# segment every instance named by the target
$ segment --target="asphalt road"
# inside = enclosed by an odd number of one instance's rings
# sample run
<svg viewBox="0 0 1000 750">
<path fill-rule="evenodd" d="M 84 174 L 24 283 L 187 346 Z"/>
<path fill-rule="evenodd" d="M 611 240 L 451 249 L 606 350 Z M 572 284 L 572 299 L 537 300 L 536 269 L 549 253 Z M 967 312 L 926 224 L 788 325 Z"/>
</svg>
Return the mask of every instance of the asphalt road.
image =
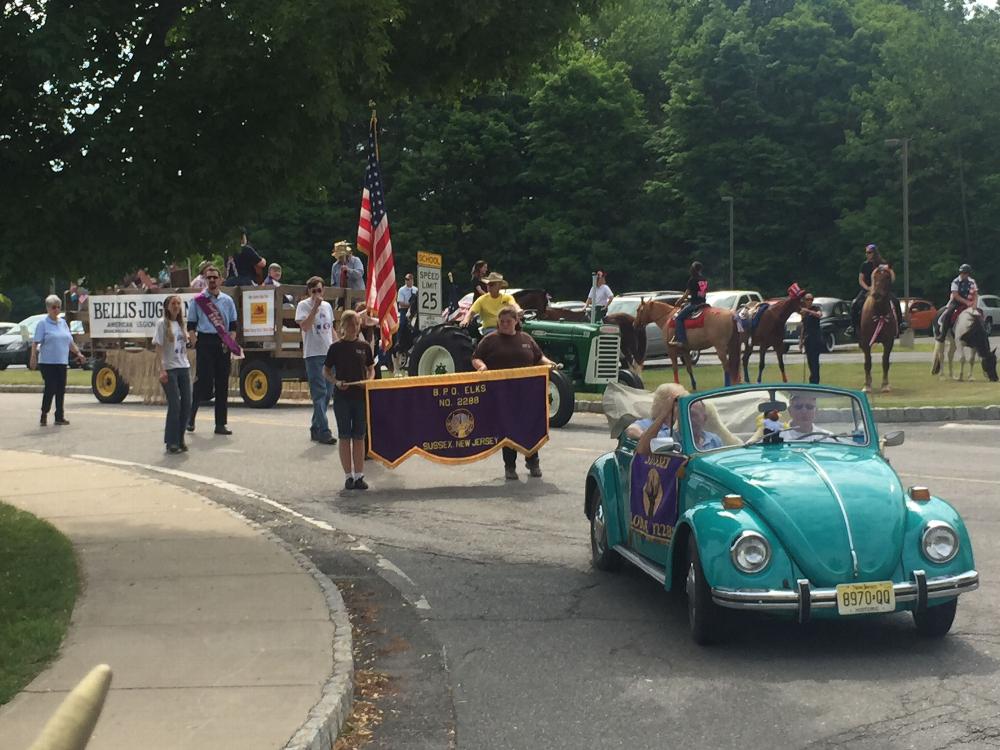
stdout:
<svg viewBox="0 0 1000 750">
<path fill-rule="evenodd" d="M 231 408 L 232 438 L 218 437 L 203 429 L 189 437 L 190 454 L 167 457 L 162 451 L 162 409 L 130 402 L 110 407 L 83 396 L 68 396 L 69 428 L 37 427 L 38 395 L 2 394 L 0 398 L 0 440 L 5 448 L 104 457 L 189 473 L 196 478 L 157 474 L 159 478 L 190 486 L 265 523 L 299 548 L 337 581 L 368 634 L 359 640 L 359 668 L 386 674 L 387 688 L 377 704 L 385 713 L 372 747 L 540 748 L 650 747 L 973 748 L 1000 747 L 1000 627 L 996 615 L 1000 581 L 1000 427 L 992 424 L 906 425 L 907 442 L 889 454 L 905 483 L 924 483 L 959 507 L 970 529 L 983 586 L 962 599 L 953 632 L 941 642 L 919 639 L 908 616 L 803 626 L 735 614 L 730 642 L 700 649 L 688 637 L 684 603 L 632 568 L 613 575 L 592 570 L 581 488 L 590 460 L 613 447 L 600 416 L 579 414 L 542 449 L 543 479 L 504 483 L 500 457 L 461 467 L 442 467 L 413 458 L 392 472 L 369 464 L 370 492 L 345 492 L 334 449 L 308 442 L 308 408 L 284 406 L 265 412 Z M 262 500 L 199 483 L 197 476 L 215 477 L 253 490 L 306 518 L 298 518 Z"/>
</svg>

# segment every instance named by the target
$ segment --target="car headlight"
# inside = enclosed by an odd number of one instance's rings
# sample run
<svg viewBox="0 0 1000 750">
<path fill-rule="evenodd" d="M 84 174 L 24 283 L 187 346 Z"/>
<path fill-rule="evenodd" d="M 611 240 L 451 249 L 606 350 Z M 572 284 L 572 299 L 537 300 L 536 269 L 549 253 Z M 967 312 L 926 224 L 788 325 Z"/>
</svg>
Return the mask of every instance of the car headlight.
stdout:
<svg viewBox="0 0 1000 750">
<path fill-rule="evenodd" d="M 758 533 L 753 531 L 743 531 L 730 548 L 731 559 L 735 567 L 746 573 L 756 573 L 766 568 L 770 560 L 771 552 L 770 547 L 766 539 Z"/>
<path fill-rule="evenodd" d="M 948 524 L 942 521 L 932 521 L 927 526 L 922 536 L 921 545 L 924 556 L 932 562 L 940 564 L 946 563 L 953 559 L 959 550 L 959 540 L 956 531 Z"/>
</svg>

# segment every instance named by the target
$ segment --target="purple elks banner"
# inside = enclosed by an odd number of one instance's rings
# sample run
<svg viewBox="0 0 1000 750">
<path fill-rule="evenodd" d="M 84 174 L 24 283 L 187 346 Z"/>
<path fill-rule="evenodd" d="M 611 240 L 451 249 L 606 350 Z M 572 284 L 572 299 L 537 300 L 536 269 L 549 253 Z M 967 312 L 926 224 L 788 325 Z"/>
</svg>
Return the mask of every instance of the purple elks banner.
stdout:
<svg viewBox="0 0 1000 750">
<path fill-rule="evenodd" d="M 368 427 L 373 457 L 392 469 L 414 453 L 440 463 L 458 464 L 480 460 L 507 446 L 526 454 L 535 453 L 548 439 L 548 366 L 535 366 L 526 368 L 366 381 Z"/>
<path fill-rule="evenodd" d="M 678 515 L 677 492 L 679 473 L 687 461 L 686 457 L 653 454 L 649 456 L 635 455 L 631 466 L 630 527 L 631 531 L 652 542 L 668 544 L 671 540 Z"/>
</svg>

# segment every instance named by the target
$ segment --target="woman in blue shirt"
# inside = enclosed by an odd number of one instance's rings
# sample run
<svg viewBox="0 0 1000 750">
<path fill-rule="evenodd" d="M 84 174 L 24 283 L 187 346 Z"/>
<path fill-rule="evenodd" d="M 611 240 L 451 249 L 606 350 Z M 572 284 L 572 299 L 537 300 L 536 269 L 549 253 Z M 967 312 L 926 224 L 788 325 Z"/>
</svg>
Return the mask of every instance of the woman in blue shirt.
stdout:
<svg viewBox="0 0 1000 750">
<path fill-rule="evenodd" d="M 50 295 L 45 299 L 47 316 L 38 323 L 35 329 L 29 365 L 30 369 L 40 369 L 44 382 L 44 390 L 41 409 L 40 425 L 46 425 L 48 412 L 54 397 L 55 401 L 55 425 L 68 425 L 69 421 L 64 418 L 64 399 L 68 364 L 70 350 L 81 365 L 86 360 L 74 342 L 68 324 L 60 317 L 61 301 L 57 295 Z"/>
</svg>

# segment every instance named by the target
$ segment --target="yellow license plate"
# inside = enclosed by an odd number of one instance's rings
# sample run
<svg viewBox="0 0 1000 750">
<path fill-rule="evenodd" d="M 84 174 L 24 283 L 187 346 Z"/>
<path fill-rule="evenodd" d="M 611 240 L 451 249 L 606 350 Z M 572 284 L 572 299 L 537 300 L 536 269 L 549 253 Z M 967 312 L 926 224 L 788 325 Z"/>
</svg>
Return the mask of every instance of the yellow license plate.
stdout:
<svg viewBox="0 0 1000 750">
<path fill-rule="evenodd" d="M 889 612 L 894 611 L 896 604 L 892 581 L 849 584 L 840 584 L 836 588 L 838 611 L 840 615 L 849 615 Z"/>
</svg>

